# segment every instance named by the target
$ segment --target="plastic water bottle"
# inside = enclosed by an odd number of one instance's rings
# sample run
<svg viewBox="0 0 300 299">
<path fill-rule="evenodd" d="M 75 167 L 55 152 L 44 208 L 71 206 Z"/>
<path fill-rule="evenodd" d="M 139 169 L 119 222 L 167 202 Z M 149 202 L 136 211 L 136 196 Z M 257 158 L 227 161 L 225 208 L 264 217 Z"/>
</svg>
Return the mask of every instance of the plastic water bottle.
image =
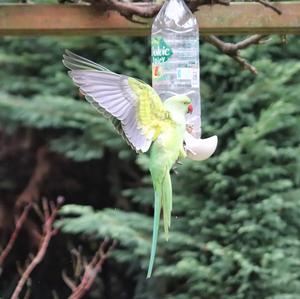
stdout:
<svg viewBox="0 0 300 299">
<path fill-rule="evenodd" d="M 195 137 L 199 138 L 201 134 L 200 97 L 199 60 L 199 32 L 197 20 L 192 13 L 183 0 L 167 0 L 154 20 L 152 27 L 151 42 L 152 66 L 152 84 L 155 89 L 163 100 L 177 94 L 185 94 L 192 100 L 193 108 L 193 113 L 187 116 L 187 123 L 192 129 L 192 133 Z"/>
</svg>

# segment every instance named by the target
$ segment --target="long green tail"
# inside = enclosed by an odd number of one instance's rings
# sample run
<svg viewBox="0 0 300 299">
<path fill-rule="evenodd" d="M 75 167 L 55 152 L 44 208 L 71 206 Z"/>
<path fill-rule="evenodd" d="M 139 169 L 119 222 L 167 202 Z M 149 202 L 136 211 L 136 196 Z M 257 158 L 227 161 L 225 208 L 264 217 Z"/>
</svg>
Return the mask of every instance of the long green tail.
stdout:
<svg viewBox="0 0 300 299">
<path fill-rule="evenodd" d="M 164 227 L 165 237 L 168 242 L 169 229 L 171 224 L 172 199 L 172 189 L 171 178 L 169 173 L 168 171 L 165 175 L 163 183 L 162 192 L 162 201 L 163 213 Z"/>
<path fill-rule="evenodd" d="M 164 231 L 165 231 L 166 238 L 168 241 L 168 235 L 169 229 L 171 222 L 172 198 L 172 189 L 171 180 L 169 172 L 166 172 L 163 177 L 162 185 L 154 182 L 155 197 L 154 210 L 153 230 L 151 251 L 149 265 L 147 274 L 147 278 L 150 278 L 152 273 L 156 252 L 159 226 L 161 207 L 163 208 Z"/>
<path fill-rule="evenodd" d="M 150 278 L 152 273 L 154 262 L 156 251 L 157 246 L 157 242 L 159 227 L 160 216 L 161 206 L 161 200 L 159 195 L 157 191 L 155 191 L 155 201 L 154 210 L 153 229 L 152 238 L 151 253 L 150 258 L 147 275 L 147 278 Z"/>
</svg>

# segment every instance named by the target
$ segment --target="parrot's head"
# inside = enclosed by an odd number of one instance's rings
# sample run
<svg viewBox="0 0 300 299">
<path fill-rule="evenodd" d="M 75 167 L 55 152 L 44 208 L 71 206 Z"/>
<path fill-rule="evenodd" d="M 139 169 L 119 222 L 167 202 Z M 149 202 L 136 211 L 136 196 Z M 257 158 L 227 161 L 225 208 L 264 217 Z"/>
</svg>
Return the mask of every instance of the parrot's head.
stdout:
<svg viewBox="0 0 300 299">
<path fill-rule="evenodd" d="M 193 108 L 191 99 L 185 95 L 177 95 L 167 99 L 164 104 L 167 109 L 171 112 L 174 112 L 181 113 L 184 115 L 187 113 L 191 113 L 193 112 Z"/>
</svg>

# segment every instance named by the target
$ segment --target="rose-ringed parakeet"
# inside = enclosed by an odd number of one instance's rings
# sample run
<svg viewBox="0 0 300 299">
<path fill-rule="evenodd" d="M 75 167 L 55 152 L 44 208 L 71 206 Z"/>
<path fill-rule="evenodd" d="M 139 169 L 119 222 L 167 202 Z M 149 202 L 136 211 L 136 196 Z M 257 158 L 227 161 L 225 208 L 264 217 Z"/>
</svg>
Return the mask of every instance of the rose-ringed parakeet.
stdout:
<svg viewBox="0 0 300 299">
<path fill-rule="evenodd" d="M 137 152 L 147 152 L 151 146 L 149 168 L 153 183 L 155 196 L 152 244 L 147 278 L 151 277 L 156 250 L 161 210 L 163 210 L 163 219 L 165 235 L 167 240 L 171 221 L 172 199 L 172 189 L 170 171 L 177 160 L 187 156 L 183 146 L 183 142 L 186 124 L 185 114 L 192 111 L 191 99 L 184 95 L 174 96 L 163 102 L 153 88 L 144 82 L 124 75 L 120 75 L 110 71 L 102 66 L 66 50 L 63 61 L 64 65 L 70 69 L 69 75 L 90 103 L 112 120 L 113 124 L 129 145 Z"/>
</svg>

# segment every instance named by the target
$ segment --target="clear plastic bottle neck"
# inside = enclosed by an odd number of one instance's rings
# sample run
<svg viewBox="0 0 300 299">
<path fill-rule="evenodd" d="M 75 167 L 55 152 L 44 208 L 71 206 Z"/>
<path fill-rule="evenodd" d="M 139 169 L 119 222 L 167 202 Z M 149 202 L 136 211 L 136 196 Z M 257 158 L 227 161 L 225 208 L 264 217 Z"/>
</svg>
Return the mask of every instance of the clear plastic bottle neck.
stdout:
<svg viewBox="0 0 300 299">
<path fill-rule="evenodd" d="M 192 29 L 198 28 L 197 20 L 192 13 L 183 0 L 167 0 L 156 17 L 153 24 L 152 30 L 155 32 L 163 28 L 176 32 L 183 32 L 188 31 Z"/>
</svg>

